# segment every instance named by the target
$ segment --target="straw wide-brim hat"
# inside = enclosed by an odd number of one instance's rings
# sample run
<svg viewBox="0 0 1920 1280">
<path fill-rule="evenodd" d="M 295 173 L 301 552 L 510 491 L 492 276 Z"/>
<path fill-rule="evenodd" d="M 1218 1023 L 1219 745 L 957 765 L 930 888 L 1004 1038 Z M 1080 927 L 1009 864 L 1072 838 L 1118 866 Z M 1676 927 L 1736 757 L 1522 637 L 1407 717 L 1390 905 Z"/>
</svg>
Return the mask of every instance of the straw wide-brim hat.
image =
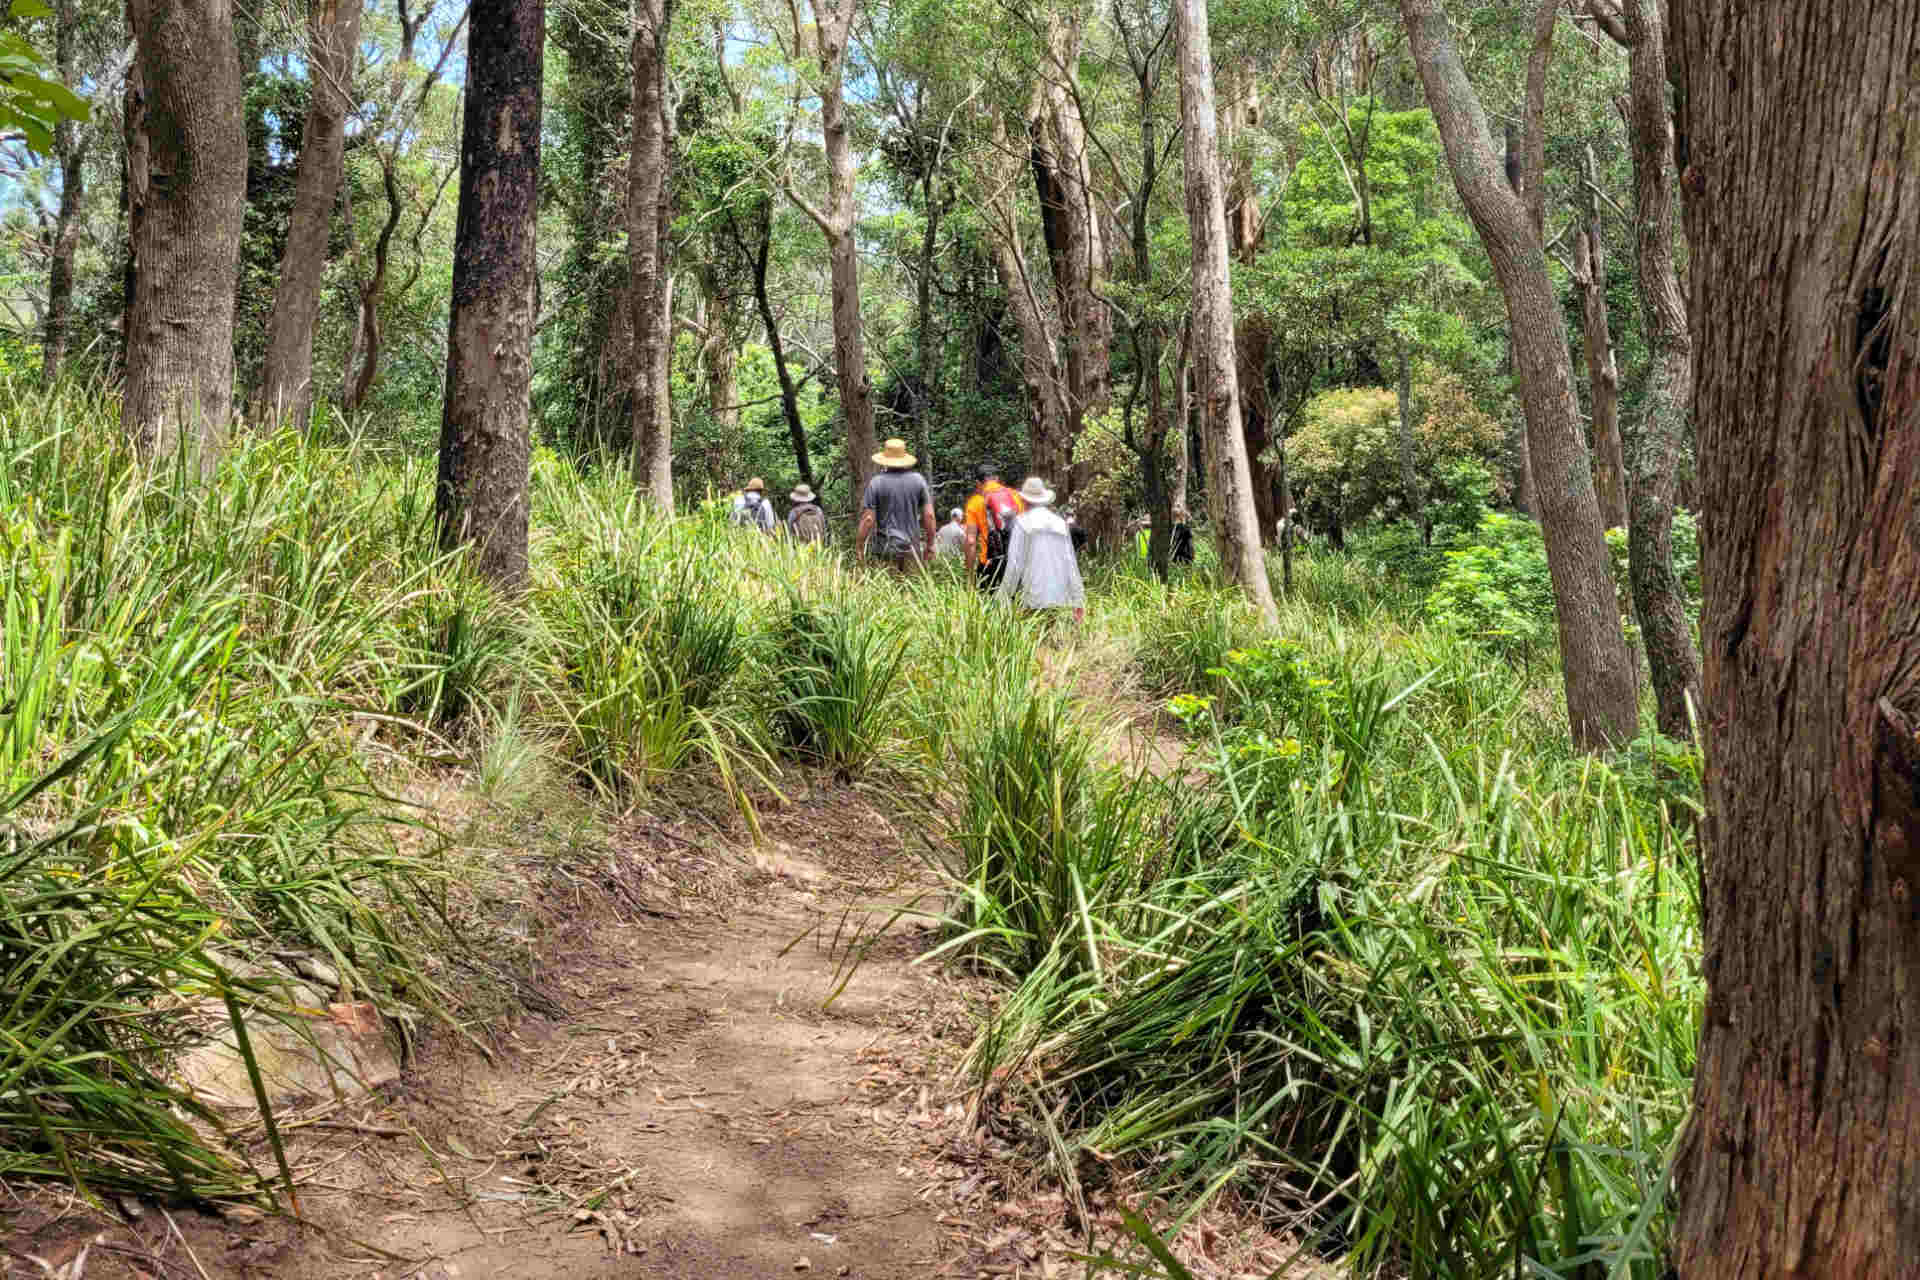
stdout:
<svg viewBox="0 0 1920 1280">
<path fill-rule="evenodd" d="M 903 468 L 912 467 L 916 461 L 915 456 L 908 452 L 904 441 L 897 438 L 886 439 L 883 449 L 872 456 L 875 463 L 887 468 Z"/>
<path fill-rule="evenodd" d="M 802 484 L 796 487 L 789 495 L 790 500 L 797 503 L 806 503 L 815 501 L 815 496 L 809 485 Z"/>
<path fill-rule="evenodd" d="M 763 479 L 759 477 L 753 477 L 748 480 L 744 487 L 744 491 L 753 492 L 764 492 L 765 488 L 765 483 Z"/>
<path fill-rule="evenodd" d="M 1036 506 L 1044 506 L 1052 503 L 1056 495 L 1039 476 L 1029 476 L 1019 490 L 1020 497 L 1027 503 Z"/>
</svg>

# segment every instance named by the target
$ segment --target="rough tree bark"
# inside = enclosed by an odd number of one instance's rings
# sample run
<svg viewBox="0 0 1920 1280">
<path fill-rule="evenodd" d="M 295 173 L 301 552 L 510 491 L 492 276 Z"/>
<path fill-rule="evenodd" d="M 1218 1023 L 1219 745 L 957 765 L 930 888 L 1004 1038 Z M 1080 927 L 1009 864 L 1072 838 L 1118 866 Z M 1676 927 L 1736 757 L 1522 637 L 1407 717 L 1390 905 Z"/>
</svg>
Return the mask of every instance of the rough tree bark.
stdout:
<svg viewBox="0 0 1920 1280">
<path fill-rule="evenodd" d="M 1192 350 L 1204 436 L 1209 442 L 1210 509 L 1222 564 L 1254 602 L 1268 625 L 1277 625 L 1277 615 L 1255 521 L 1251 476 L 1241 424 L 1229 272 L 1229 251 L 1222 186 L 1206 0 L 1174 0 L 1186 182 L 1186 201 L 1193 248 Z"/>
<path fill-rule="evenodd" d="M 828 201 L 826 211 L 819 210 L 792 186 L 789 174 L 783 174 L 783 188 L 791 201 L 819 227 L 828 245 L 835 366 L 842 413 L 846 423 L 850 506 L 857 507 L 874 468 L 872 457 L 877 445 L 874 427 L 873 389 L 866 369 L 855 224 L 857 212 L 855 197 L 856 165 L 844 92 L 844 69 L 857 0 L 809 0 L 815 23 L 811 44 L 820 74 L 822 140 L 828 167 Z M 796 52 L 808 45 L 795 12 Z"/>
<path fill-rule="evenodd" d="M 290 421 L 297 429 L 306 429 L 313 400 L 313 335 L 328 254 L 332 215 L 342 175 L 345 119 L 352 104 L 351 82 L 358 53 L 362 0 L 312 0 L 308 14 L 308 41 L 304 52 L 309 72 L 310 102 L 303 128 L 293 204 L 267 328 L 267 347 L 256 414 L 272 422 Z"/>
<path fill-rule="evenodd" d="M 1622 424 L 1629 506 L 1629 578 L 1657 707 L 1659 731 L 1681 740 L 1693 736 L 1692 713 L 1700 698 L 1701 666 L 1682 586 L 1674 570 L 1671 539 L 1677 474 L 1692 386 L 1692 351 L 1685 306 L 1675 267 L 1672 187 L 1673 137 L 1667 101 L 1666 43 L 1659 0 L 1628 0 L 1624 16 L 1597 4 L 1594 11 L 1607 31 L 1629 48 L 1630 91 L 1620 104 L 1626 122 L 1634 173 L 1636 261 L 1643 332 L 1651 352 L 1642 414 Z"/>
<path fill-rule="evenodd" d="M 1492 262 L 1505 299 L 1535 481 L 1537 512 L 1545 538 L 1554 591 L 1568 711 L 1575 745 L 1587 750 L 1627 741 L 1636 733 L 1636 679 L 1620 620 L 1593 477 L 1575 402 L 1565 326 L 1549 276 L 1539 225 L 1543 145 L 1540 141 L 1545 56 L 1558 0 L 1545 0 L 1537 26 L 1534 62 L 1541 72 L 1529 75 L 1526 180 L 1517 195 L 1503 176 L 1482 108 L 1467 79 L 1439 0 L 1400 0 L 1410 41 L 1455 183 Z"/>
<path fill-rule="evenodd" d="M 1572 276 L 1582 301 L 1582 334 L 1584 355 L 1589 375 L 1592 427 L 1592 456 L 1596 491 L 1604 528 L 1625 528 L 1628 519 L 1626 481 L 1619 418 L 1620 390 L 1606 294 L 1606 253 L 1599 213 L 1597 166 L 1590 145 L 1586 153 L 1581 206 L 1582 224 L 1576 235 Z"/>
<path fill-rule="evenodd" d="M 1920 294 L 1920 205 L 1911 186 L 1920 102 L 1920 0 L 1885 0 L 1867 10 L 1811 0 L 1699 0 L 1670 8 L 1696 360 L 1693 399 L 1705 507 L 1704 712 L 1707 736 L 1704 927 L 1707 995 L 1689 1126 L 1677 1165 L 1676 1261 L 1681 1277 L 1763 1276 L 1889 1280 L 1912 1275 L 1920 1244 Z"/>
<path fill-rule="evenodd" d="M 989 249 L 1021 342 L 1021 375 L 1029 418 L 1030 461 L 1036 473 L 1056 480 L 1070 470 L 1070 445 L 1063 456 L 1062 444 L 1068 440 L 1066 375 L 1057 353 L 1059 335 L 1035 285 L 1025 254 L 1013 191 L 1020 165 L 1008 141 L 1004 121 L 996 115 L 991 153 L 994 158 L 985 205 L 989 215 Z"/>
<path fill-rule="evenodd" d="M 452 279 L 447 382 L 440 446 L 436 517 L 443 547 L 472 543 L 478 570 L 510 591 L 524 584 L 527 568 L 530 385 L 537 268 L 535 253 L 545 16 L 543 0 L 472 0 L 459 198 Z"/>
<path fill-rule="evenodd" d="M 233 391 L 233 317 L 245 194 L 247 144 L 242 112 L 240 67 L 229 0 L 129 0 L 128 13 L 137 48 L 128 88 L 129 200 L 136 291 L 128 318 L 123 422 L 137 449 L 148 456 L 170 452 L 184 439 L 207 459 L 222 445 L 230 421 Z"/>
<path fill-rule="evenodd" d="M 50 383 L 61 371 L 70 337 L 74 277 L 73 261 L 79 238 L 86 158 L 92 133 L 79 122 L 61 118 L 54 126 L 55 153 L 60 173 L 60 197 L 52 229 L 48 270 L 48 299 L 43 338 L 43 378 Z M 77 0 L 58 0 L 55 9 L 55 65 L 62 83 L 72 90 L 79 83 L 76 71 L 78 32 Z"/>
<path fill-rule="evenodd" d="M 636 485 L 662 512 L 673 510 L 670 385 L 667 374 L 672 336 L 671 279 L 666 262 L 670 224 L 668 176 L 670 161 L 666 97 L 667 45 L 675 6 L 672 0 L 639 0 L 636 6 L 632 51 L 633 144 L 629 172 L 628 213 L 630 288 L 637 382 L 632 404 L 633 473 Z"/>
<path fill-rule="evenodd" d="M 1050 38 L 1051 70 L 1034 96 L 1029 123 L 1031 160 L 1064 348 L 1065 414 L 1063 435 L 1046 439 L 1044 453 L 1036 440 L 1034 465 L 1061 490 L 1062 499 L 1071 496 L 1074 481 L 1072 462 L 1075 446 L 1088 418 L 1104 412 L 1112 403 L 1111 352 L 1114 328 L 1111 313 L 1097 292 L 1107 270 L 1109 254 L 1096 208 L 1087 135 L 1077 98 L 1065 81 L 1075 76 L 1085 31 L 1077 18 L 1056 18 Z"/>
</svg>

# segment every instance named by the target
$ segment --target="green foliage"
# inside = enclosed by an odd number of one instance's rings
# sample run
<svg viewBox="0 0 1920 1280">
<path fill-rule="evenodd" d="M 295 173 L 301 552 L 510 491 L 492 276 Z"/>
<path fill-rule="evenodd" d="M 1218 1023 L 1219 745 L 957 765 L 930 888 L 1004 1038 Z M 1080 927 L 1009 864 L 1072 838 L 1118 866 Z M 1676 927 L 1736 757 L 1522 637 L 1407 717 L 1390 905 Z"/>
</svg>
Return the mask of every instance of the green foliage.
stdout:
<svg viewBox="0 0 1920 1280">
<path fill-rule="evenodd" d="M 1409 518 L 1401 474 L 1397 393 L 1386 388 L 1356 388 L 1324 392 L 1306 404 L 1302 426 L 1288 443 L 1287 460 L 1297 499 L 1311 519 L 1336 520 L 1345 527 L 1371 518 Z M 1504 441 L 1500 426 L 1476 405 L 1458 377 L 1424 366 L 1415 385 L 1413 416 L 1415 466 L 1425 502 L 1437 504 L 1442 513 L 1457 519 L 1476 502 L 1485 502 L 1486 479 Z"/>
<path fill-rule="evenodd" d="M 54 129 L 63 122 L 86 122 L 91 114 L 87 101 L 49 74 L 45 58 L 27 37 L 16 29 L 0 30 L 0 132 L 19 132 L 31 150 L 43 156 L 54 152 Z M 53 10 L 42 0 L 11 0 L 7 12 L 11 23 L 53 18 Z"/>
<path fill-rule="evenodd" d="M 1518 659 L 1530 659 L 1551 651 L 1555 641 L 1555 606 L 1544 541 L 1537 524 L 1521 516 L 1489 512 L 1483 519 L 1472 544 L 1445 552 L 1447 566 L 1428 597 L 1427 610 L 1437 624 L 1460 635 L 1469 637 L 1498 653 Z"/>
</svg>

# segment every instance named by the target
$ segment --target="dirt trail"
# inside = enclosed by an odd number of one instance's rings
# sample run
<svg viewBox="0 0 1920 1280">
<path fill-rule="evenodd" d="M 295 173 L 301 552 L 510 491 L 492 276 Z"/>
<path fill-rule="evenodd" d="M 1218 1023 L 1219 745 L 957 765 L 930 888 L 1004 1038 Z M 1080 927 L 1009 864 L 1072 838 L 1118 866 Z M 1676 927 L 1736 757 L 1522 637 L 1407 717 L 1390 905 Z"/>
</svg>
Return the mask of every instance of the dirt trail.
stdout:
<svg viewBox="0 0 1920 1280">
<path fill-rule="evenodd" d="M 932 929 L 899 920 L 872 944 L 843 990 L 849 924 L 877 925 L 862 909 L 926 891 L 883 815 L 856 793 L 831 788 L 765 819 L 769 843 L 756 855 L 709 851 L 663 828 L 625 836 L 626 910 L 590 912 L 550 938 L 538 983 L 554 1008 L 513 1025 L 490 1060 L 443 1037 L 433 1042 L 390 1093 L 349 1106 L 307 1105 L 282 1118 L 306 1224 L 243 1210 L 214 1215 L 127 1204 L 133 1220 L 107 1224 L 46 1193 L 0 1220 L 0 1277 L 334 1280 L 546 1280 L 553 1277 L 784 1277 L 1081 1276 L 1085 1224 L 1047 1173 L 1045 1150 L 1019 1149 L 971 1122 L 955 1069 L 976 1027 L 965 984 L 937 966 L 911 963 L 936 941 Z M 1183 1233 L 1183 1252 L 1201 1276 L 1265 1275 L 1283 1243 L 1248 1224 L 1206 1215 Z M 1090 1221 L 1103 1248 L 1118 1241 L 1119 1217 L 1095 1194 Z M 678 862 L 706 880 L 703 894 L 662 893 Z M 255 1142 L 255 1167 L 272 1168 L 270 1149 Z"/>
</svg>

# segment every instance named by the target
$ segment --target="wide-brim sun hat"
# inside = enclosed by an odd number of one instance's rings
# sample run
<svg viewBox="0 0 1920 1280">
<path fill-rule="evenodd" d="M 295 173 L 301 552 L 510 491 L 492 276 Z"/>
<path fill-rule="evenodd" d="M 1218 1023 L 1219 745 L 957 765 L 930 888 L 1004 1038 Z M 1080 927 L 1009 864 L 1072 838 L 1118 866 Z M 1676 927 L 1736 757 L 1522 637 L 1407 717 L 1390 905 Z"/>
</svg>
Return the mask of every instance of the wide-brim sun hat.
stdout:
<svg viewBox="0 0 1920 1280">
<path fill-rule="evenodd" d="M 897 438 L 891 438 L 885 441 L 883 449 L 871 456 L 876 464 L 890 468 L 899 468 L 912 467 L 916 461 L 915 456 L 908 452 L 904 440 Z"/>
<path fill-rule="evenodd" d="M 809 485 L 802 484 L 796 487 L 789 495 L 790 500 L 797 503 L 807 503 L 815 501 L 815 496 Z"/>
<path fill-rule="evenodd" d="M 1044 506 L 1052 503 L 1056 495 L 1039 476 L 1029 476 L 1019 490 L 1020 497 L 1027 503 L 1036 506 Z"/>
<path fill-rule="evenodd" d="M 759 477 L 754 477 L 749 479 L 745 486 L 743 487 L 743 491 L 750 492 L 764 492 L 765 488 L 765 483 L 763 479 Z"/>
</svg>

